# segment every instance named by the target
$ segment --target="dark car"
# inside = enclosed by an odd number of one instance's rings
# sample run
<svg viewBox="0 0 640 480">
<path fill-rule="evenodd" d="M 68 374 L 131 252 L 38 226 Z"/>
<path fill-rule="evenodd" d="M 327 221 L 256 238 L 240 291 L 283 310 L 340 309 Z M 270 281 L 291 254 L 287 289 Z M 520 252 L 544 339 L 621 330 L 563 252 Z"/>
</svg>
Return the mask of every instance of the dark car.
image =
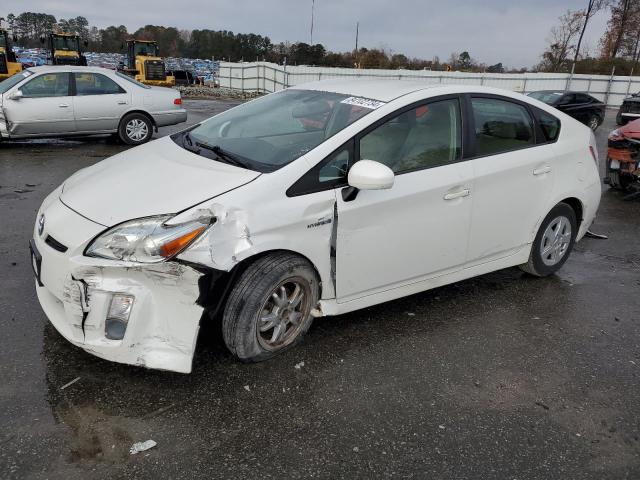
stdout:
<svg viewBox="0 0 640 480">
<path fill-rule="evenodd" d="M 605 116 L 605 104 L 590 95 L 581 92 L 544 90 L 529 93 L 528 96 L 553 106 L 584 124 L 588 126 L 594 131 L 602 124 Z"/>
<path fill-rule="evenodd" d="M 625 99 L 622 104 L 617 115 L 616 120 L 618 125 L 624 125 L 631 121 L 635 120 L 640 118 L 640 92 Z"/>
</svg>

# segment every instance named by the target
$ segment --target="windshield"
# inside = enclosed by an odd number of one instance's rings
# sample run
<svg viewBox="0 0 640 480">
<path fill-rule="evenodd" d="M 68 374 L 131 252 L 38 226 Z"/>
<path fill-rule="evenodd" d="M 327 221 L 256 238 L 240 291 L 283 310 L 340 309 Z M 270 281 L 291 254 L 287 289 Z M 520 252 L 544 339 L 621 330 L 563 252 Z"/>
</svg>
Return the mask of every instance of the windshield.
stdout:
<svg viewBox="0 0 640 480">
<path fill-rule="evenodd" d="M 131 77 L 120 72 L 115 72 L 117 76 L 130 82 L 138 86 L 146 89 L 150 89 L 151 87 L 147 85 L 141 83 L 137 81 Z"/>
<path fill-rule="evenodd" d="M 146 43 L 134 43 L 134 57 L 139 55 L 144 56 L 157 56 L 157 45 L 153 43 Z"/>
<path fill-rule="evenodd" d="M 174 142 L 196 153 L 224 161 L 230 156 L 240 160 L 248 168 L 264 172 L 273 171 L 295 160 L 382 104 L 374 100 L 327 92 L 291 89 L 266 96 L 231 109 L 208 120 L 191 130 L 174 136 Z M 216 147 L 229 155 L 218 155 L 208 147 Z"/>
<path fill-rule="evenodd" d="M 543 102 L 551 105 L 555 103 L 563 94 L 559 92 L 533 92 L 528 94 L 529 96 Z"/>
<path fill-rule="evenodd" d="M 16 74 L 1 82 L 0 83 L 0 95 L 5 93 L 14 86 L 21 82 L 29 76 L 32 75 L 32 72 L 28 70 L 23 71 L 23 72 Z"/>
<path fill-rule="evenodd" d="M 79 39 L 74 37 L 68 37 L 64 36 L 60 37 L 55 35 L 53 38 L 53 46 L 54 50 L 79 51 Z"/>
</svg>

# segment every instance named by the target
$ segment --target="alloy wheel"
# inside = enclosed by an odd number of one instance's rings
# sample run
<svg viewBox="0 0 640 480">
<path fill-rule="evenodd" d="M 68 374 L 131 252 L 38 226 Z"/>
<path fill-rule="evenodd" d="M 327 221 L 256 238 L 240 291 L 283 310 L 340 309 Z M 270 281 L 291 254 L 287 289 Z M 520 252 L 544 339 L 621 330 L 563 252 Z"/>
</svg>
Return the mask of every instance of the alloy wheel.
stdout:
<svg viewBox="0 0 640 480">
<path fill-rule="evenodd" d="M 570 244 L 572 239 L 572 228 L 569 219 L 563 216 L 559 216 L 550 222 L 544 232 L 540 246 L 540 252 L 543 263 L 548 266 L 553 266 L 560 262 L 568 250 Z"/>
<path fill-rule="evenodd" d="M 265 302 L 258 317 L 257 334 L 260 345 L 267 350 L 273 351 L 292 343 L 299 333 L 306 317 L 309 313 L 309 301 L 311 297 L 310 287 L 304 279 L 297 277 L 288 279 L 276 287 Z"/>
</svg>

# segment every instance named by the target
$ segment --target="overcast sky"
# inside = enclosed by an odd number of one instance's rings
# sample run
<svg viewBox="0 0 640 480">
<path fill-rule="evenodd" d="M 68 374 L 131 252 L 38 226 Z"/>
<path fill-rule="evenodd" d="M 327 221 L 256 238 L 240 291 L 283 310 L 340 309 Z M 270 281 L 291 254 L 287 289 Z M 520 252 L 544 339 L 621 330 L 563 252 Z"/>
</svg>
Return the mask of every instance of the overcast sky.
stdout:
<svg viewBox="0 0 640 480">
<path fill-rule="evenodd" d="M 512 67 L 532 66 L 537 63 L 546 43 L 550 28 L 557 23 L 557 17 L 568 9 L 584 8 L 586 0 L 315 0 L 314 43 L 323 43 L 329 50 L 340 51 L 351 50 L 354 46 L 356 21 L 360 22 L 360 45 L 371 48 L 382 47 L 393 52 L 429 59 L 436 55 L 445 61 L 452 52 L 469 51 L 473 58 L 488 64 L 500 62 Z M 0 16 L 27 11 L 52 13 L 57 19 L 84 15 L 92 25 L 100 27 L 125 24 L 131 32 L 146 24 L 173 26 L 183 29 L 197 29 L 230 30 L 236 33 L 256 33 L 269 36 L 274 43 L 281 41 L 310 41 L 311 0 L 157 0 L 153 2 L 122 0 L 85 0 L 78 2 L 59 0 L 2 0 Z M 599 39 L 605 28 L 608 14 L 601 14 L 592 20 L 586 36 L 586 46 L 595 54 Z"/>
</svg>

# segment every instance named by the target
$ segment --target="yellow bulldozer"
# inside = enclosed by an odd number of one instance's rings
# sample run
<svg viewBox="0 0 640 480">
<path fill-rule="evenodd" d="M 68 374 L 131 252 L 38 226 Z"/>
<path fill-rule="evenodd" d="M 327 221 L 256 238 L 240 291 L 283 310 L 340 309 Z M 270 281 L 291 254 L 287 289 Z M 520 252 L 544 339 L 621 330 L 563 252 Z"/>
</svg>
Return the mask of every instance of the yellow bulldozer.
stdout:
<svg viewBox="0 0 640 480">
<path fill-rule="evenodd" d="M 17 62 L 15 54 L 10 43 L 9 35 L 7 31 L 3 29 L 0 29 L 0 81 L 4 80 L 21 71 L 22 71 L 22 63 Z"/>
<path fill-rule="evenodd" d="M 81 45 L 81 41 L 79 35 L 68 33 L 50 33 L 48 37 L 48 51 L 49 63 L 52 65 L 71 65 L 86 66 L 87 62 L 86 57 L 82 54 Z M 45 37 L 41 37 L 41 42 L 44 44 L 46 40 Z M 86 40 L 83 46 L 87 46 Z"/>
<path fill-rule="evenodd" d="M 136 40 L 133 39 L 126 42 L 127 50 L 127 61 L 122 71 L 131 76 L 141 83 L 149 85 L 170 87 L 175 85 L 175 77 L 167 74 L 165 68 L 165 64 L 162 58 L 158 54 L 158 46 L 156 41 Z"/>
</svg>

